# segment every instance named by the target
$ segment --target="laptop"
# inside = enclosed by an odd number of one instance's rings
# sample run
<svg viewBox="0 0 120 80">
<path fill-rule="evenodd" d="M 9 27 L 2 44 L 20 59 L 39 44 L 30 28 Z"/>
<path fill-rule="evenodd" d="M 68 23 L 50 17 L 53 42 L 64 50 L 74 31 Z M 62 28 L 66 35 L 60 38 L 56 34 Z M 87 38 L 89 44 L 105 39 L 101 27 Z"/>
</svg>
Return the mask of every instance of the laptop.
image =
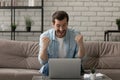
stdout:
<svg viewBox="0 0 120 80">
<path fill-rule="evenodd" d="M 51 79 L 55 80 L 55 79 L 59 80 L 57 79 L 63 79 L 61 80 L 66 79 L 73 79 L 71 80 L 76 79 L 80 79 L 81 77 L 81 59 L 77 58 L 59 58 L 55 59 L 57 58 L 51 58 L 53 59 L 49 59 L 48 64 L 49 62 L 49 79 L 53 80 Z"/>
</svg>

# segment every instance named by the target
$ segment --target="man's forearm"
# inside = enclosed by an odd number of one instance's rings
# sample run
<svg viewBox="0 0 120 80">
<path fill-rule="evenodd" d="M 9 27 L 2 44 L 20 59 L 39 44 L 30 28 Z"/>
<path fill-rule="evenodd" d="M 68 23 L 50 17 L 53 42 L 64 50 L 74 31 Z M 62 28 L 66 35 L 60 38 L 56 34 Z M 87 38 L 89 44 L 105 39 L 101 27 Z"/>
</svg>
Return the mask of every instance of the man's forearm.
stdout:
<svg viewBox="0 0 120 80">
<path fill-rule="evenodd" d="M 47 61 L 48 60 L 48 56 L 46 50 L 41 50 L 43 51 L 40 51 L 39 55 L 40 53 L 40 59 L 44 60 L 42 61 Z"/>
<path fill-rule="evenodd" d="M 82 42 L 79 46 L 78 53 L 78 57 L 81 58 L 85 55 L 85 51 L 84 44 Z"/>
<path fill-rule="evenodd" d="M 42 45 L 41 48 L 40 55 L 40 59 L 44 60 L 42 61 L 47 61 L 48 59 L 47 49 L 49 44 L 50 40 L 48 37 L 44 37 L 40 39 L 42 44 L 40 45 Z"/>
</svg>

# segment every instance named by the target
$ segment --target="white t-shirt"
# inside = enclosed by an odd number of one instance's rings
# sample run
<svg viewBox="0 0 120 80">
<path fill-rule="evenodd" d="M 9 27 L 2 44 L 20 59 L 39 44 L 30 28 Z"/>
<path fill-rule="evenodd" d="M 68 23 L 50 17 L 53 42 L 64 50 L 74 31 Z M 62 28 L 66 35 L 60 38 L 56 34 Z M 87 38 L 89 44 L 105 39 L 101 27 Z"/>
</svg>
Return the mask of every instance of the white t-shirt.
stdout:
<svg viewBox="0 0 120 80">
<path fill-rule="evenodd" d="M 58 51 L 59 49 L 58 53 L 58 57 L 61 58 L 65 58 L 66 54 L 65 43 L 64 45 L 63 38 L 57 38 L 57 39 L 59 43 L 59 47 Z"/>
</svg>

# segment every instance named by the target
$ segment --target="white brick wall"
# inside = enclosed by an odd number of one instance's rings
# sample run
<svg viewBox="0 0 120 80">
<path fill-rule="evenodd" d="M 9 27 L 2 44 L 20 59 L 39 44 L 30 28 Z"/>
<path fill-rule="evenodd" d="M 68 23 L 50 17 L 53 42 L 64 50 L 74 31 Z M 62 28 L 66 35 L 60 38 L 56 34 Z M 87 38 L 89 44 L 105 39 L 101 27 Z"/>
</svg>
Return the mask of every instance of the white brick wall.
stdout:
<svg viewBox="0 0 120 80">
<path fill-rule="evenodd" d="M 47 30 L 51 28 L 51 16 L 53 13 L 54 12 L 58 10 L 62 10 L 67 11 L 70 17 L 69 27 L 75 29 L 79 29 L 79 32 L 80 30 L 82 35 L 83 33 L 84 39 L 84 40 L 89 41 L 87 40 L 102 41 L 104 40 L 104 31 L 106 30 L 110 30 L 117 29 L 117 27 L 115 23 L 115 19 L 119 17 L 120 17 L 120 0 L 44 0 L 44 30 Z M 17 28 L 17 30 L 25 30 L 24 19 L 24 15 L 28 14 L 32 16 L 32 19 L 34 19 L 35 23 L 34 27 L 32 27 L 32 30 L 39 30 L 40 28 L 41 23 L 40 22 L 41 18 L 40 13 L 41 10 L 29 10 L 24 9 L 20 10 L 16 10 L 17 14 L 16 15 L 16 19 L 19 23 L 19 25 Z M 3 10 L 5 9 L 1 10 L 0 11 L 0 24 L 7 23 L 8 26 L 10 18 L 10 15 L 9 10 Z M 32 34 L 27 34 L 27 35 L 24 33 L 21 35 L 16 36 L 19 37 L 23 36 L 23 38 L 17 38 L 17 40 L 34 40 L 39 39 L 39 35 L 37 33 L 36 39 L 30 35 Z M 27 0 L 24 1 L 26 2 L 22 2 L 25 0 L 18 0 L 18 5 L 27 5 Z M 35 0 L 35 5 L 41 5 L 40 0 Z M 2 35 L 0 35 L 0 38 L 2 38 Z M 3 35 L 4 37 L 4 34 Z"/>
<path fill-rule="evenodd" d="M 87 40 L 94 40 L 99 41 L 104 40 L 104 31 L 107 30 L 113 29 L 117 29 L 117 27 L 115 23 L 115 19 L 119 17 L 120 17 L 120 10 L 119 3 L 120 5 L 120 0 L 58 0 L 60 1 L 56 0 L 45 0 L 45 2 L 49 2 L 55 5 L 49 5 L 45 4 L 45 12 L 45 16 L 48 17 L 46 16 L 50 17 L 53 12 L 57 10 L 63 10 L 67 11 L 70 16 L 70 20 L 69 25 L 70 28 L 79 29 L 84 36 L 84 39 Z M 51 23 L 45 22 L 44 23 L 46 29 L 45 30 L 50 28 Z M 51 18 L 46 19 L 46 21 L 52 20 L 51 19 Z M 54 7 L 54 9 L 51 9 L 51 7 Z M 49 12 L 47 11 L 48 9 L 49 7 Z M 46 15 L 46 14 L 50 14 L 48 15 Z"/>
</svg>

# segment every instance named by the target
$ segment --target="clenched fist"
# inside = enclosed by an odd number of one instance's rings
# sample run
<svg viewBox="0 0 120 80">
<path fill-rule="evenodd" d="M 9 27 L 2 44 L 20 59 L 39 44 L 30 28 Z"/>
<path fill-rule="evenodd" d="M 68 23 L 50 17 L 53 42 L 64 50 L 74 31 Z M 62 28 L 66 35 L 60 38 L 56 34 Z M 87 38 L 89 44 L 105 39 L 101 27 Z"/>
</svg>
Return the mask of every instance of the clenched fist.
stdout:
<svg viewBox="0 0 120 80">
<path fill-rule="evenodd" d="M 75 39 L 75 40 L 77 43 L 79 45 L 83 43 L 83 36 L 80 34 L 76 36 Z"/>
<path fill-rule="evenodd" d="M 50 39 L 47 37 L 43 37 L 42 40 L 42 45 L 43 49 L 47 49 L 48 45 L 49 45 Z"/>
<path fill-rule="evenodd" d="M 83 42 L 83 36 L 80 34 L 75 37 L 75 41 L 76 41 L 79 47 L 78 50 L 78 57 L 80 58 L 84 56 L 85 54 L 85 50 Z"/>
</svg>

